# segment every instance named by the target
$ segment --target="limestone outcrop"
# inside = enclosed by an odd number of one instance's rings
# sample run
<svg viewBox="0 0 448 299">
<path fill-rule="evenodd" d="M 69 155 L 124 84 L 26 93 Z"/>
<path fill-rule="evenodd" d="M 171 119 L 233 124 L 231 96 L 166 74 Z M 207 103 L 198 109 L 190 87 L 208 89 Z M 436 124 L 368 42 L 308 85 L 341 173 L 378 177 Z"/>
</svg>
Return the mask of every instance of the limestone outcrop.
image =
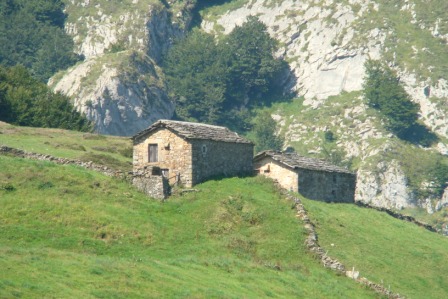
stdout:
<svg viewBox="0 0 448 299">
<path fill-rule="evenodd" d="M 71 97 L 77 110 L 86 114 L 87 118 L 93 122 L 98 133 L 114 135 L 130 136 L 145 128 L 159 118 L 172 118 L 175 106 L 169 99 L 161 70 L 158 65 L 162 56 L 176 38 L 183 35 L 190 20 L 190 4 L 175 3 L 170 6 L 164 6 L 159 1 L 145 0 L 135 0 L 128 6 L 123 3 L 111 4 L 103 1 L 71 0 L 66 4 L 67 21 L 66 30 L 74 39 L 77 53 L 85 57 L 84 61 L 50 79 L 49 84 L 53 89 Z"/>
<path fill-rule="evenodd" d="M 321 106 L 329 96 L 339 95 L 343 92 L 361 91 L 365 72 L 363 64 L 368 58 L 385 60 L 392 56 L 391 66 L 399 72 L 401 80 L 414 101 L 421 105 L 421 116 L 426 125 L 440 135 L 448 137 L 448 85 L 447 78 L 432 78 L 431 74 L 426 80 L 411 70 L 401 69 L 396 63 L 396 54 L 387 39 L 396 39 L 397 33 L 386 26 L 388 21 L 385 15 L 382 23 L 367 25 L 362 23 L 368 14 L 381 12 L 381 6 L 378 1 L 352 0 L 344 2 L 304 0 L 298 1 L 291 0 L 275 1 L 253 0 L 237 9 L 229 11 L 219 17 L 204 21 L 202 27 L 209 32 L 216 32 L 216 28 L 221 28 L 224 33 L 229 33 L 234 27 L 242 24 L 248 16 L 255 15 L 268 26 L 270 34 L 279 41 L 282 46 L 277 55 L 288 60 L 297 79 L 293 88 L 305 99 L 305 104 L 316 108 Z M 418 19 L 414 1 L 408 0 L 400 11 L 411 15 L 416 24 L 436 38 L 445 39 L 448 35 L 440 33 L 440 22 L 439 18 L 431 27 L 426 28 L 423 21 Z M 415 53 L 429 51 L 426 47 L 418 49 L 415 45 L 413 49 Z M 430 70 L 435 66 L 425 65 Z"/>
</svg>

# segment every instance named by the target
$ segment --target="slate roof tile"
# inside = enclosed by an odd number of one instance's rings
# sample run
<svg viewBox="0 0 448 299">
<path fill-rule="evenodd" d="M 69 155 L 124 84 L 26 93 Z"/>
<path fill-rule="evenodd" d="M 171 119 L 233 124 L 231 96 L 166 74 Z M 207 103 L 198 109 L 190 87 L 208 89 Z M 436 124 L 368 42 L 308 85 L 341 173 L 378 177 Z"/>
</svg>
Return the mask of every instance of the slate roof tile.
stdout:
<svg viewBox="0 0 448 299">
<path fill-rule="evenodd" d="M 240 136 L 235 132 L 231 131 L 226 127 L 197 123 L 179 121 L 167 120 L 159 120 L 146 129 L 138 133 L 132 137 L 134 141 L 142 137 L 159 128 L 167 128 L 172 130 L 182 137 L 186 139 L 198 139 L 218 141 L 236 143 L 243 143 L 252 144 L 252 142 Z"/>
<path fill-rule="evenodd" d="M 301 156 L 296 153 L 292 153 L 282 152 L 269 150 L 258 153 L 254 158 L 254 161 L 257 161 L 265 157 L 271 157 L 272 159 L 293 169 L 301 169 L 316 170 L 321 171 L 343 173 L 350 174 L 354 174 L 354 173 L 345 168 L 333 165 L 325 161 L 317 159 Z"/>
</svg>

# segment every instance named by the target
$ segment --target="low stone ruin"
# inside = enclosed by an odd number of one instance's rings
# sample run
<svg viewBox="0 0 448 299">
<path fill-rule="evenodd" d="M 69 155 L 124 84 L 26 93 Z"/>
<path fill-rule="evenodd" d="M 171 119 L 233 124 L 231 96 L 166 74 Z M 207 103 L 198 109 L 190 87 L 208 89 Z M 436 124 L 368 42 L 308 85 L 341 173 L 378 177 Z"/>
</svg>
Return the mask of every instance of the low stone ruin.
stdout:
<svg viewBox="0 0 448 299">
<path fill-rule="evenodd" d="M 168 178 L 162 175 L 162 172 L 160 168 L 156 166 L 146 166 L 140 169 L 134 170 L 133 174 L 132 183 L 138 190 L 144 193 L 153 198 L 163 200 L 167 198 L 170 194 L 171 189 L 169 183 Z"/>
</svg>

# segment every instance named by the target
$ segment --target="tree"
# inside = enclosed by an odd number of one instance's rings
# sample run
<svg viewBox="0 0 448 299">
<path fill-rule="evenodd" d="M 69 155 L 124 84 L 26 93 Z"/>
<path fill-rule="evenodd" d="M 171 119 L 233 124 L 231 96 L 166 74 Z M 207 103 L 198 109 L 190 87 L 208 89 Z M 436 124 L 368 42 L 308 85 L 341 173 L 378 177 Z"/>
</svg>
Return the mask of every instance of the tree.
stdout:
<svg viewBox="0 0 448 299">
<path fill-rule="evenodd" d="M 0 64 L 8 66 L 12 66 L 20 64 L 26 67 L 32 71 L 33 76 L 44 82 L 56 72 L 61 69 L 64 69 L 80 60 L 80 56 L 73 53 L 73 49 L 74 45 L 72 39 L 65 33 L 64 28 L 65 16 L 63 12 L 63 2 L 60 0 L 9 0 L 0 2 Z"/>
<path fill-rule="evenodd" d="M 228 74 L 227 91 L 226 91 L 228 99 L 227 104 L 232 107 L 238 104 L 243 106 L 254 105 L 267 102 L 266 94 L 279 92 L 279 83 L 278 78 L 289 68 L 284 60 L 276 59 L 273 55 L 277 47 L 277 41 L 271 37 L 267 31 L 267 27 L 256 17 L 250 16 L 242 26 L 237 26 L 220 44 Z"/>
<path fill-rule="evenodd" d="M 265 150 L 281 150 L 285 139 L 280 136 L 276 135 L 276 123 L 268 111 L 263 111 L 257 115 L 258 116 L 254 119 L 254 123 L 252 131 L 254 135 L 255 151 L 258 152 Z"/>
<path fill-rule="evenodd" d="M 75 111 L 68 98 L 59 93 L 54 93 L 43 83 L 32 77 L 25 67 L 19 66 L 8 68 L 0 66 L 0 120 L 23 126 L 43 127 L 47 127 L 69 129 L 83 131 L 91 131 L 91 125 L 85 116 Z"/>
<path fill-rule="evenodd" d="M 365 63 L 367 75 L 364 84 L 364 95 L 368 102 L 369 106 L 379 111 L 386 121 L 386 127 L 400 138 L 405 139 L 412 129 L 417 124 L 419 107 L 418 104 L 412 102 L 404 89 L 400 84 L 397 75 L 390 68 L 378 61 L 370 60 Z"/>
<path fill-rule="evenodd" d="M 175 44 L 166 57 L 164 65 L 169 88 L 176 104 L 176 114 L 179 118 L 192 121 L 196 121 L 208 123 L 219 123 L 225 89 L 225 73 L 224 69 L 220 64 L 217 46 L 212 36 L 198 30 L 193 30 L 186 38 Z"/>
<path fill-rule="evenodd" d="M 222 39 L 217 43 L 212 35 L 196 30 L 173 46 L 164 60 L 164 68 L 171 96 L 175 100 L 177 117 L 183 119 L 227 126 L 236 131 L 247 131 L 250 127 L 250 109 L 269 103 L 269 99 L 274 95 L 282 94 L 282 85 L 281 76 L 288 68 L 287 64 L 273 56 L 277 44 L 275 40 L 270 37 L 264 24 L 254 17 L 250 17 L 246 23 L 236 28 L 226 37 Z"/>
<path fill-rule="evenodd" d="M 448 186 L 448 165 L 443 163 L 442 159 L 438 159 L 436 162 L 434 167 L 430 170 L 430 174 L 434 181 L 434 193 L 438 196 L 442 196 L 444 192 L 444 191 Z"/>
</svg>

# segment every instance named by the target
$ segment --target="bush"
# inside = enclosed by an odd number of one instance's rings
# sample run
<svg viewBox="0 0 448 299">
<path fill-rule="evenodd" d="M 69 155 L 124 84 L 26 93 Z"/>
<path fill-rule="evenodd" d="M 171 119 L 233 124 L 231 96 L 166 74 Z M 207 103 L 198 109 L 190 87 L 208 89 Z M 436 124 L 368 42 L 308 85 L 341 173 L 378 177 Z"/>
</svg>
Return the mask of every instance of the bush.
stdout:
<svg viewBox="0 0 448 299">
<path fill-rule="evenodd" d="M 253 127 L 252 131 L 254 135 L 255 148 L 255 152 L 259 152 L 265 150 L 281 150 L 284 142 L 284 138 L 276 134 L 276 127 L 277 123 L 272 118 L 268 111 L 263 111 L 255 118 Z"/>
</svg>

